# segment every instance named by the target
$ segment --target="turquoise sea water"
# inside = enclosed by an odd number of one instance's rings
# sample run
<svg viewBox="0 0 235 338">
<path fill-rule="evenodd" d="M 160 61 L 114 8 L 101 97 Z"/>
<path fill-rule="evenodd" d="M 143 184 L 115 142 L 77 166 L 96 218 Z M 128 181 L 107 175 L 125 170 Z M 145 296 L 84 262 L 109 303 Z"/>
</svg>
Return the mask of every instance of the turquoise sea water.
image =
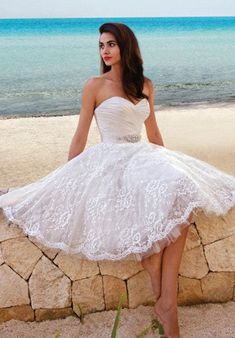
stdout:
<svg viewBox="0 0 235 338">
<path fill-rule="evenodd" d="M 184 17 L 180 18 L 107 18 L 71 19 L 0 19 L 0 117 L 79 114 L 81 91 L 86 78 L 99 75 L 99 54 L 98 43 L 99 35 L 98 28 L 103 22 L 114 21 L 126 23 L 131 27 L 136 34 L 140 46 L 144 64 L 145 75 L 151 78 L 155 86 L 155 102 L 157 110 L 169 106 L 177 106 L 202 103 L 229 102 L 235 102 L 235 17 Z"/>
</svg>

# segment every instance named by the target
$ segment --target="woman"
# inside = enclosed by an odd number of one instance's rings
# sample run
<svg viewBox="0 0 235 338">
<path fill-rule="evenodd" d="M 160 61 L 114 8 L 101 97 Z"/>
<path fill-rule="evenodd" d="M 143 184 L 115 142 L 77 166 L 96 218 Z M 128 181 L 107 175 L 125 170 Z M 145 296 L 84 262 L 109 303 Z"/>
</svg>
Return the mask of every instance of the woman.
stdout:
<svg viewBox="0 0 235 338">
<path fill-rule="evenodd" d="M 178 272 L 189 226 L 198 207 L 208 214 L 224 215 L 235 203 L 235 178 L 202 161 L 178 151 L 166 149 L 154 115 L 154 95 L 152 81 L 143 75 L 143 64 L 137 40 L 130 27 L 120 23 L 105 23 L 99 28 L 100 34 L 99 43 L 101 62 L 101 75 L 87 80 L 83 90 L 79 122 L 69 150 L 68 162 L 36 182 L 20 188 L 13 188 L 0 197 L 0 206 L 9 220 L 21 226 L 27 234 L 34 236 L 44 244 L 93 260 L 101 260 L 134 259 L 140 261 L 150 276 L 156 299 L 154 309 L 164 327 L 166 336 L 173 338 L 180 337 L 177 313 L 177 282 Z M 96 120 L 102 142 L 84 151 L 93 114 Z M 142 125 L 145 124 L 148 142 L 141 140 Z"/>
</svg>

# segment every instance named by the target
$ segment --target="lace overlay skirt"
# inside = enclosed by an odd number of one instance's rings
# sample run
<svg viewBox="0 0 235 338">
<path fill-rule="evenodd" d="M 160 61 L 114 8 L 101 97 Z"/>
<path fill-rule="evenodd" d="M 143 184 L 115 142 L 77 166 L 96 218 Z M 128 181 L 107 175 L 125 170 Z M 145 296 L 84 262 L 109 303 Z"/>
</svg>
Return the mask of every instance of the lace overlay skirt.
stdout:
<svg viewBox="0 0 235 338">
<path fill-rule="evenodd" d="M 33 236 L 43 244 L 53 248 L 58 248 L 68 253 L 77 255 L 82 258 L 94 260 L 140 260 L 161 250 L 179 237 L 183 229 L 190 225 L 188 219 L 191 213 L 197 214 L 198 210 L 203 210 L 206 215 L 225 215 L 235 204 L 235 177 L 224 172 L 207 163 L 178 151 L 174 151 L 151 143 L 132 138 L 121 143 L 102 142 L 85 150 L 79 155 L 50 173 L 46 176 L 35 182 L 22 187 L 14 188 L 0 197 L 0 205 L 6 217 L 12 222 L 19 225 L 25 233 Z"/>
</svg>

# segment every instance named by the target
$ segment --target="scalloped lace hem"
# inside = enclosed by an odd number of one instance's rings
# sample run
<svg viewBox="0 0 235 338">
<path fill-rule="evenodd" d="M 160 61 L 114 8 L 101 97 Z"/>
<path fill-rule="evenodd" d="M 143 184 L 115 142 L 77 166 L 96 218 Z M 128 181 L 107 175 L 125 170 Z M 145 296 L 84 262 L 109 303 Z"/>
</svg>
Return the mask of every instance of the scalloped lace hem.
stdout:
<svg viewBox="0 0 235 338">
<path fill-rule="evenodd" d="M 21 228 L 25 234 L 34 237 L 39 242 L 47 247 L 61 250 L 68 254 L 73 254 L 77 256 L 81 259 L 85 259 L 97 261 L 102 260 L 133 260 L 139 262 L 153 254 L 158 253 L 175 241 L 181 236 L 183 230 L 188 227 L 193 223 L 188 220 L 191 213 L 197 215 L 199 211 L 203 211 L 205 215 L 209 217 L 214 215 L 219 216 L 225 215 L 234 205 L 235 201 L 234 201 L 225 209 L 219 213 L 212 211 L 209 212 L 201 206 L 199 202 L 191 202 L 181 216 L 171 221 L 171 228 L 164 238 L 159 238 L 159 234 L 155 234 L 154 238 L 148 238 L 148 243 L 143 243 L 141 247 L 136 245 L 131 246 L 121 252 L 113 254 L 109 252 L 97 253 L 93 253 L 91 252 L 83 246 L 73 248 L 62 242 L 54 242 L 48 241 L 40 231 L 30 231 L 27 224 L 15 219 L 11 211 L 11 207 L 2 208 L 4 214 L 8 220 Z"/>
</svg>

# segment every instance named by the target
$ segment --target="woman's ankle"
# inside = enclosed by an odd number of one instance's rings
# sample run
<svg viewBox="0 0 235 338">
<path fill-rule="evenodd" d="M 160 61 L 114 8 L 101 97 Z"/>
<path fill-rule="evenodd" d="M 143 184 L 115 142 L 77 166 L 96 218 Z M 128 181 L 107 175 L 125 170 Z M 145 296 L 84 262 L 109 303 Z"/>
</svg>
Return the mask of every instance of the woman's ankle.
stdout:
<svg viewBox="0 0 235 338">
<path fill-rule="evenodd" d="M 177 299 L 174 298 L 176 297 L 172 297 L 172 298 L 168 296 L 167 297 L 161 294 L 157 301 L 158 305 L 165 311 L 169 310 L 173 308 L 177 308 Z"/>
</svg>

